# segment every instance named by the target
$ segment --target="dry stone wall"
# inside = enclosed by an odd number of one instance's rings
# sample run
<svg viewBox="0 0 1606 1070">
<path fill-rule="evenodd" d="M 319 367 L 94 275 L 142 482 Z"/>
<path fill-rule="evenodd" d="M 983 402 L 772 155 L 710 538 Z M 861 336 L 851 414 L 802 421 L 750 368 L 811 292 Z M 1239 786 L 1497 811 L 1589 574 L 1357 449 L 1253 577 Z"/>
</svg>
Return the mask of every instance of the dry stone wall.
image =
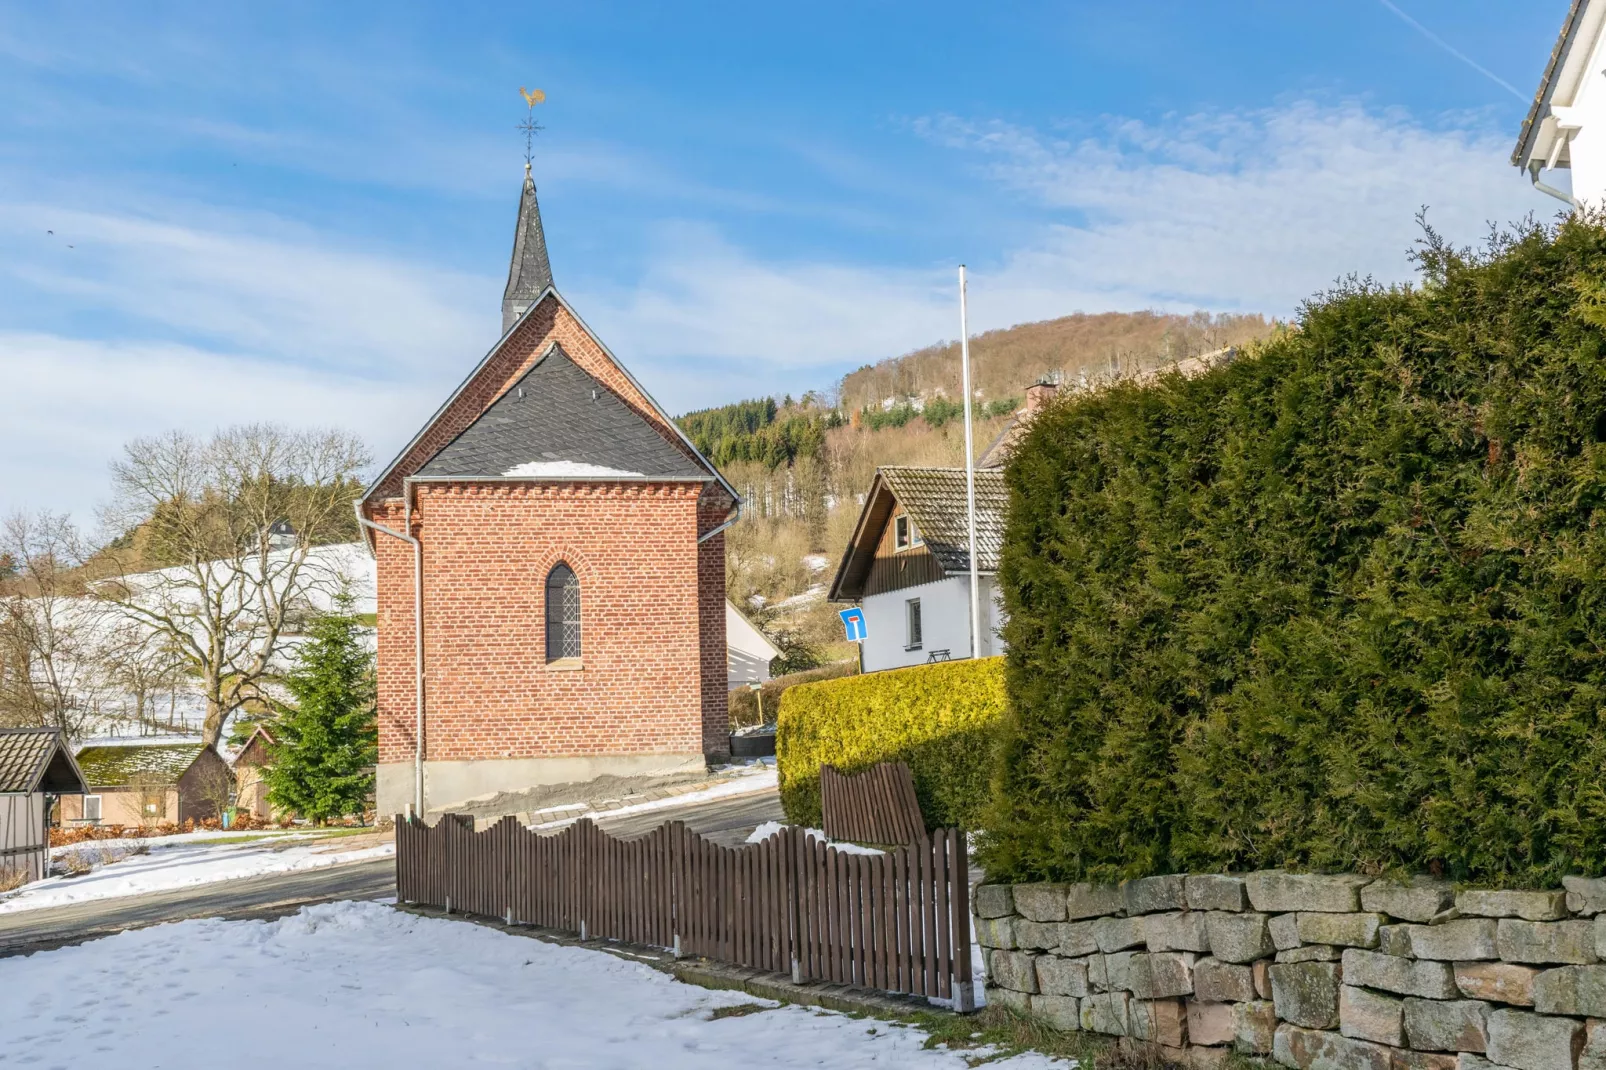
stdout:
<svg viewBox="0 0 1606 1070">
<path fill-rule="evenodd" d="M 1112 885 L 1072 884 L 982 885 L 973 898 L 990 1002 L 1007 1006 L 1063 1030 L 1086 1030 L 1159 1046 L 1170 1061 L 1216 1068 L 1233 1052 L 1305 1070 L 1606 1070 L 1606 878 L 1565 878 L 1562 891 L 1465 891 L 1429 878 L 1403 882 L 1344 875 L 1307 875 L 1268 871 L 1239 875 L 1163 875 Z"/>
</svg>

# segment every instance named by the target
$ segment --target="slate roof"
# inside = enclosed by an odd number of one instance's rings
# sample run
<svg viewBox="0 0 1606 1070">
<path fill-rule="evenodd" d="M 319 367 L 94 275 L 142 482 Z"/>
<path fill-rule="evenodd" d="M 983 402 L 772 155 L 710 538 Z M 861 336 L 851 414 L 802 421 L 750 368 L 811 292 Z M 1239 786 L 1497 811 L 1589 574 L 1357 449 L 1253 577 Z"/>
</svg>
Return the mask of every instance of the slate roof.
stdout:
<svg viewBox="0 0 1606 1070">
<path fill-rule="evenodd" d="M 524 465 L 552 464 L 560 473 L 564 462 L 626 473 L 622 478 L 699 481 L 715 477 L 668 441 L 653 425 L 567 356 L 556 344 L 510 389 L 418 471 L 418 478 L 452 479 L 499 478 Z M 605 472 L 593 472 L 593 478 L 606 478 Z"/>
<path fill-rule="evenodd" d="M 36 791 L 71 792 L 81 791 L 83 786 L 70 755 L 62 744 L 60 733 L 56 729 L 27 728 L 0 730 L 0 793 L 31 793 Z"/>
<path fill-rule="evenodd" d="M 205 748 L 202 743 L 190 743 L 147 745 L 137 744 L 87 745 L 78 752 L 77 759 L 87 784 L 93 788 L 112 788 L 136 785 L 175 784 L 197 759 Z"/>
<path fill-rule="evenodd" d="M 516 224 L 515 241 L 510 263 L 510 270 L 503 300 L 503 332 L 507 332 L 527 307 L 554 283 L 532 174 L 527 163 Z"/>
<path fill-rule="evenodd" d="M 925 544 L 946 573 L 969 572 L 966 476 L 963 468 L 942 468 L 889 466 L 878 469 L 878 475 L 913 519 Z M 1002 547 L 1008 494 L 1001 469 L 977 469 L 975 473 L 978 571 L 991 573 L 997 570 Z"/>
</svg>

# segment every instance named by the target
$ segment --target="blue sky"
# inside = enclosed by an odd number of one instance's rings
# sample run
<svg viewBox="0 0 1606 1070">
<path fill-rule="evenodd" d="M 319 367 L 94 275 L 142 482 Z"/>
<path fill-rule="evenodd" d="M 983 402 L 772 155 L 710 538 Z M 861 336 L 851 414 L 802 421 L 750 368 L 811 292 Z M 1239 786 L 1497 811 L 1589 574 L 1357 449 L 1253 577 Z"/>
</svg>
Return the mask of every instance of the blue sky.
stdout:
<svg viewBox="0 0 1606 1070">
<path fill-rule="evenodd" d="M 104 492 L 106 463 L 131 435 L 260 419 L 351 427 L 387 458 L 495 339 L 522 162 L 520 85 L 546 89 L 535 163 L 557 284 L 671 411 L 828 386 L 846 369 L 957 334 L 953 265 L 970 264 L 976 330 L 1081 311 L 1152 308 L 1293 314 L 1301 300 L 1349 271 L 1405 280 L 1417 207 L 1457 241 L 1476 241 L 1489 223 L 1554 210 L 1505 160 L 1566 8 L 1565 0 L 947 4 L 847 4 L 0 4 L 0 362 L 0 389 L 13 394 L 0 427 L 0 508 L 70 509 L 86 518 Z"/>
</svg>

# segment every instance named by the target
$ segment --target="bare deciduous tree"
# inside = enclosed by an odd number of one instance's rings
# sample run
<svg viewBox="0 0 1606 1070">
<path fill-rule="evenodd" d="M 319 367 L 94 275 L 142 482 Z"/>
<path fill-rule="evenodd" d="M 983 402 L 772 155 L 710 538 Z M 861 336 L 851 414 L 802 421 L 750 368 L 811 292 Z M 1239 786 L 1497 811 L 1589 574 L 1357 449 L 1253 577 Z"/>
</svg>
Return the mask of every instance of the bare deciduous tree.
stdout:
<svg viewBox="0 0 1606 1070">
<path fill-rule="evenodd" d="M 361 440 L 340 431 L 303 432 L 272 425 L 252 425 L 223 430 L 204 440 L 178 432 L 133 441 L 112 466 L 115 500 L 107 519 L 117 530 L 134 534 L 108 555 L 118 578 L 95 584 L 96 596 L 167 640 L 198 684 L 205 701 L 204 742 L 216 745 L 231 714 L 261 693 L 294 615 L 314 591 L 338 588 L 348 577 L 329 575 L 310 554 L 314 547 L 350 535 L 357 476 L 369 460 Z"/>
<path fill-rule="evenodd" d="M 95 709 L 99 683 L 96 652 L 97 638 L 92 604 L 84 598 L 80 568 L 89 552 L 74 522 L 66 515 L 18 512 L 0 522 L 0 554 L 9 564 L 6 576 L 0 576 L 0 725 L 37 725 L 57 727 L 68 737 L 77 738 Z"/>
</svg>

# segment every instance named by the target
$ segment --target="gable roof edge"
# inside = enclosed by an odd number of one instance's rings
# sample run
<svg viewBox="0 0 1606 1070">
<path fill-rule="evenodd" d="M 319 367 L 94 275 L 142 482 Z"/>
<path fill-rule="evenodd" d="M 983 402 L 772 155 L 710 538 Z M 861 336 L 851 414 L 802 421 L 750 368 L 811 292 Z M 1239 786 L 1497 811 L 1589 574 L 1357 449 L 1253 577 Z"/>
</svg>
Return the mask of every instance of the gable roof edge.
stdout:
<svg viewBox="0 0 1606 1070">
<path fill-rule="evenodd" d="M 1511 164 L 1520 168 L 1526 164 L 1544 117 L 1545 107 L 1553 95 L 1555 78 L 1559 72 L 1562 59 L 1571 47 L 1589 0 L 1573 0 L 1560 33 L 1551 53 L 1534 98 L 1520 129 L 1518 141 L 1511 156 Z"/>
<path fill-rule="evenodd" d="M 358 500 L 359 506 L 366 505 L 380 486 L 392 475 L 405 458 L 478 376 L 524 322 L 551 295 L 579 325 L 632 386 L 638 391 L 664 423 L 674 430 L 680 440 L 696 459 L 730 495 L 736 507 L 740 507 L 742 499 L 717 468 L 696 447 L 680 427 L 558 291 L 554 285 L 549 284 L 526 308 L 446 399 L 368 486 Z"/>
</svg>

